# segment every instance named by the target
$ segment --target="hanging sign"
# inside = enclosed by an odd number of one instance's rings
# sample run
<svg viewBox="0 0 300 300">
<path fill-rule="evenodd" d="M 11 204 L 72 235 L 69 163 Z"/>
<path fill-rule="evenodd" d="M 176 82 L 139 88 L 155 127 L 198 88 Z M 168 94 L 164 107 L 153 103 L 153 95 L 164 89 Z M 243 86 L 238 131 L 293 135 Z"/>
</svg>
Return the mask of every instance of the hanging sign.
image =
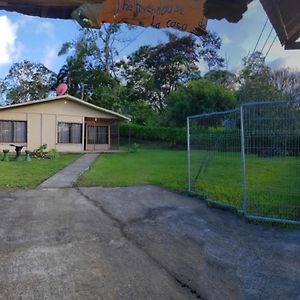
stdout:
<svg viewBox="0 0 300 300">
<path fill-rule="evenodd" d="M 133 25 L 137 25 L 146 27 L 150 26 L 156 28 L 171 28 L 200 35 L 205 34 L 207 25 L 207 19 L 204 15 L 204 5 L 207 0 L 107 0 L 100 4 L 83 4 L 75 13 L 75 17 L 77 20 L 86 18 L 92 27 L 101 27 L 101 23 L 127 23 Z"/>
</svg>

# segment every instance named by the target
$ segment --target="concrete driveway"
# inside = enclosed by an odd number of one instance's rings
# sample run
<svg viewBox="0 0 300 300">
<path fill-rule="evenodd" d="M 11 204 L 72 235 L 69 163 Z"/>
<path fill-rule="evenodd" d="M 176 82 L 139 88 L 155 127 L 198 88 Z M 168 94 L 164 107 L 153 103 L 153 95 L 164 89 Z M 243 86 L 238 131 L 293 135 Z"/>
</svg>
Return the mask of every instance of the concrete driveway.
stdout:
<svg viewBox="0 0 300 300">
<path fill-rule="evenodd" d="M 134 299 L 300 299 L 300 231 L 251 225 L 233 214 L 210 208 L 200 201 L 156 187 L 142 186 L 126 188 L 97 188 L 0 191 L 0 299 Z"/>
</svg>

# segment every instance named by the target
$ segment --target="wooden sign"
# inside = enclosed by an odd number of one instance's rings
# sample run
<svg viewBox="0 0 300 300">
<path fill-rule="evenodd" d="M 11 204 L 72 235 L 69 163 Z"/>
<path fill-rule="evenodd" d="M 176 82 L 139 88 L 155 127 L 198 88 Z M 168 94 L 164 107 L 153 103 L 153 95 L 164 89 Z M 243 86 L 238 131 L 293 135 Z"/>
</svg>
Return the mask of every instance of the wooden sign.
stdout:
<svg viewBox="0 0 300 300">
<path fill-rule="evenodd" d="M 93 27 L 101 27 L 101 23 L 125 23 L 147 27 L 150 26 L 156 28 L 171 28 L 196 34 L 197 35 L 201 35 L 206 33 L 207 19 L 204 15 L 204 5 L 207 0 L 107 0 L 100 4 L 86 4 L 80 7 L 80 8 L 76 13 L 87 18 Z"/>
</svg>

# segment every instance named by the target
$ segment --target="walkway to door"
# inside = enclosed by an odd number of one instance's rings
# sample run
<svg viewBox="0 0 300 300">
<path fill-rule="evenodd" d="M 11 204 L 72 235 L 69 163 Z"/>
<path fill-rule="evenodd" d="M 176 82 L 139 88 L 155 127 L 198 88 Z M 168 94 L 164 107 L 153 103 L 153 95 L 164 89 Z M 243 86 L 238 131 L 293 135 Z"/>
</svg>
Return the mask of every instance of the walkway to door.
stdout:
<svg viewBox="0 0 300 300">
<path fill-rule="evenodd" d="M 90 166 L 97 158 L 99 154 L 95 153 L 93 154 L 86 154 L 82 156 L 77 160 L 73 163 L 53 176 L 48 179 L 39 186 L 39 188 L 61 188 L 72 187 L 73 185 L 77 180 L 80 175 L 87 170 Z"/>
</svg>

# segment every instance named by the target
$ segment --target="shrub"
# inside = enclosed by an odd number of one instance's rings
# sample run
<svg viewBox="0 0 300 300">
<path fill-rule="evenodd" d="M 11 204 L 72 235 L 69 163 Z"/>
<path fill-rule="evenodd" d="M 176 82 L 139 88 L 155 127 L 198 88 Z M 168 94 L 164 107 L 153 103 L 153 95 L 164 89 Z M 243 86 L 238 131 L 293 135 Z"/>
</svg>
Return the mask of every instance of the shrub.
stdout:
<svg viewBox="0 0 300 300">
<path fill-rule="evenodd" d="M 54 159 L 59 157 L 59 152 L 55 149 L 51 149 L 50 151 L 49 149 L 48 156 L 49 159 Z"/>
<path fill-rule="evenodd" d="M 131 146 L 131 151 L 132 153 L 136 153 L 140 147 L 140 145 L 136 143 L 133 143 Z"/>
<path fill-rule="evenodd" d="M 46 151 L 47 147 L 47 144 L 43 144 L 45 145 L 42 145 L 36 149 L 31 153 L 31 157 L 37 159 L 54 159 L 59 157 L 59 154 L 57 150 L 55 149 L 48 150 L 50 151 L 48 152 Z"/>
<path fill-rule="evenodd" d="M 43 144 L 45 145 L 42 145 L 33 151 L 31 155 L 32 158 L 41 159 L 47 159 L 47 155 L 46 151 L 47 147 L 47 144 Z"/>
<path fill-rule="evenodd" d="M 155 141 L 165 142 L 174 145 L 179 145 L 186 144 L 186 132 L 185 128 L 173 128 L 161 127 L 143 126 L 131 124 L 124 124 L 120 126 L 120 133 L 121 137 L 125 137 L 125 138 L 129 136 L 129 132 L 132 139 L 136 140 Z"/>
</svg>

